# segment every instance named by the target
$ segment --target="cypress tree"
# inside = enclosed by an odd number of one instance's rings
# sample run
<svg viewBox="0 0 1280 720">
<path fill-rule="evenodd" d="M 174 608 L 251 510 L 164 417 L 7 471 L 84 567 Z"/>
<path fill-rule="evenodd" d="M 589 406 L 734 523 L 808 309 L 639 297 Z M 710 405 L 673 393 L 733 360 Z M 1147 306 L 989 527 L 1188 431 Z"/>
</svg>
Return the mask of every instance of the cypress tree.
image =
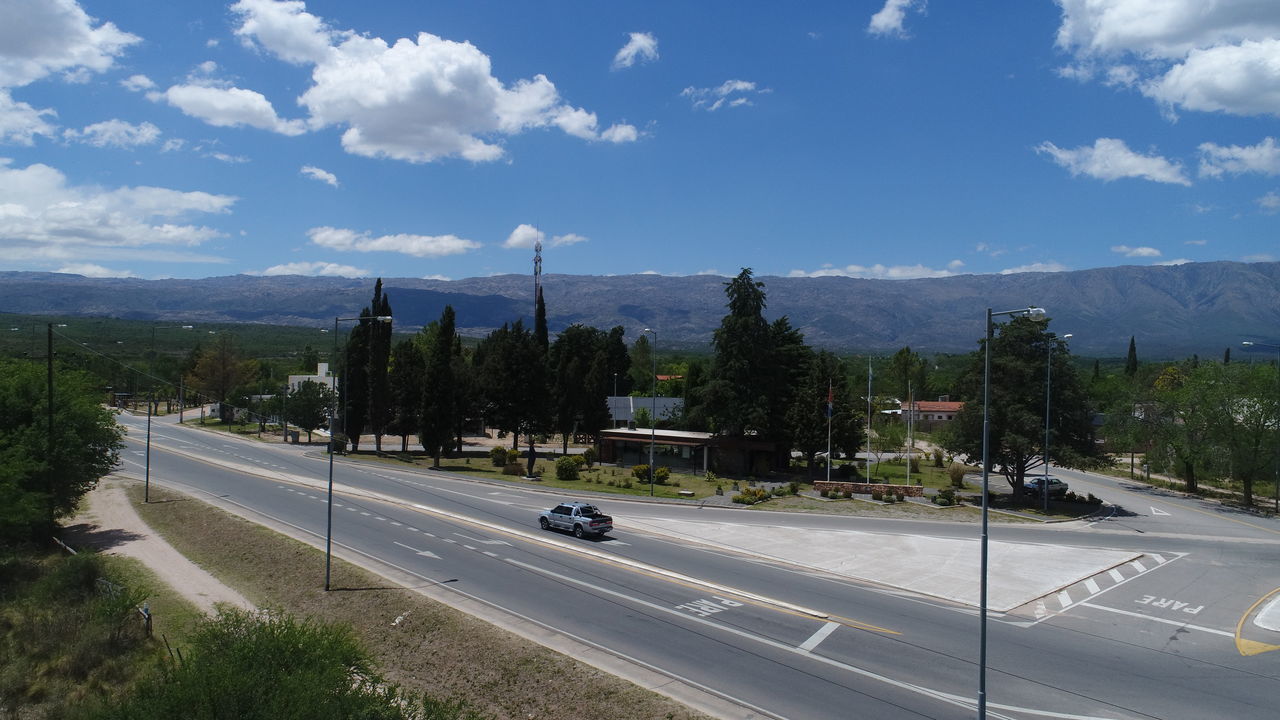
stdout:
<svg viewBox="0 0 1280 720">
<path fill-rule="evenodd" d="M 1131 336 L 1125 368 L 1125 375 L 1132 379 L 1136 374 L 1138 369 L 1138 362 L 1136 348 L 1135 337 Z"/>
</svg>

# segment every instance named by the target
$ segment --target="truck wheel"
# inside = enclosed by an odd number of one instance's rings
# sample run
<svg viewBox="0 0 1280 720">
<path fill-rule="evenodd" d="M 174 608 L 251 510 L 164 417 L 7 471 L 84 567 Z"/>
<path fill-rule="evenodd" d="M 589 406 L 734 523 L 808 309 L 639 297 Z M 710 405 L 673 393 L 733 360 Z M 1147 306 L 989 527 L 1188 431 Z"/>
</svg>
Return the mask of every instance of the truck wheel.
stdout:
<svg viewBox="0 0 1280 720">
<path fill-rule="evenodd" d="M 581 539 L 585 537 L 585 533 L 581 525 L 575 525 L 573 531 L 574 536 Z"/>
<path fill-rule="evenodd" d="M 546 530 L 550 530 L 550 523 L 546 517 L 539 518 L 539 522 L 541 529 Z"/>
</svg>

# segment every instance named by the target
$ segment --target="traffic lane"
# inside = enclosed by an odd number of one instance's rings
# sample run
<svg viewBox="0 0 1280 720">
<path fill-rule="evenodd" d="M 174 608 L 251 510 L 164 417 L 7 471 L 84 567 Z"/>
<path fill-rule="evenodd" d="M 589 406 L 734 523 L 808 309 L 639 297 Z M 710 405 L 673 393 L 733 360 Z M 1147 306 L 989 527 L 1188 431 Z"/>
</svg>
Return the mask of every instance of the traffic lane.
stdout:
<svg viewBox="0 0 1280 720">
<path fill-rule="evenodd" d="M 1280 557 L 1272 547 L 1226 547 L 1217 545 L 1187 555 L 1167 564 L 1159 573 L 1151 573 L 1087 599 L 1068 613 L 1133 628 L 1134 636 L 1127 640 L 1157 650 L 1166 649 L 1168 632 L 1176 632 L 1187 652 L 1207 661 L 1226 664 L 1253 672 L 1257 670 L 1257 663 L 1243 660 L 1236 644 L 1237 635 L 1275 640 L 1270 633 L 1257 631 L 1246 623 L 1251 609 L 1280 586 Z"/>
<path fill-rule="evenodd" d="M 1135 532 L 1175 532 L 1180 534 L 1224 538 L 1280 538 L 1280 522 L 1276 518 L 1250 513 L 1216 502 L 1133 481 L 1056 468 L 1054 474 L 1066 479 L 1073 488 L 1082 487 L 1116 506 L 1117 511 L 1097 523 L 1097 527 L 1125 529 Z"/>
<path fill-rule="evenodd" d="M 1274 700 L 1280 687 L 1275 678 L 1188 654 L 1185 635 L 1168 628 L 1162 647 L 1151 649 L 1155 642 L 1132 643 L 1133 629 L 1125 617 L 1103 618 L 1078 616 L 1073 613 L 1036 626 L 1033 632 L 1009 634 L 997 629 L 989 645 L 992 664 L 1016 674 L 1041 678 L 1081 697 L 1100 700 L 1127 713 L 1166 720 L 1202 720 L 1206 718 L 1261 719 L 1275 717 Z"/>
<path fill-rule="evenodd" d="M 395 505 L 340 495 L 335 500 L 334 541 L 338 546 L 382 558 L 415 572 L 427 582 L 439 583 L 589 640 L 595 644 L 670 670 L 672 658 L 689 659 L 675 671 L 711 687 L 733 687 L 732 696 L 780 706 L 782 715 L 797 717 L 840 717 L 852 701 L 882 717 L 945 717 L 949 714 L 932 708 L 940 701 L 917 691 L 905 690 L 892 680 L 868 681 L 838 667 L 815 661 L 795 651 L 822 623 L 725 598 L 690 598 L 688 588 L 625 570 L 611 578 L 612 570 L 572 555 L 550 554 L 539 546 L 523 560 L 500 555 L 515 552 L 505 541 L 472 528 Z M 274 483 L 267 494 L 254 498 L 243 484 L 230 478 L 214 483 L 210 472 L 189 471 L 183 481 L 320 537 L 327 497 L 310 488 Z M 708 613 L 708 603 L 739 610 L 737 623 L 701 623 L 699 613 Z M 762 688 L 756 678 L 769 677 L 793 690 L 780 697 L 772 683 Z"/>
</svg>

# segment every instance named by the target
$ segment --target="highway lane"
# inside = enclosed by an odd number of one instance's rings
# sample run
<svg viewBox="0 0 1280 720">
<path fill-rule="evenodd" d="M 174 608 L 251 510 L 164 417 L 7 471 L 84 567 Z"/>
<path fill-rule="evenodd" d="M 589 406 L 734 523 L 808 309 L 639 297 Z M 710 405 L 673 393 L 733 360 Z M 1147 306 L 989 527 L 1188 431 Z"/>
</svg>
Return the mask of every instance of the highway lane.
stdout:
<svg viewBox="0 0 1280 720">
<path fill-rule="evenodd" d="M 803 656 L 795 651 L 827 626 L 825 621 L 802 618 L 768 619 L 780 613 L 745 602 L 708 613 L 716 595 L 606 565 L 539 548 L 533 557 L 485 555 L 487 545 L 455 536 L 468 530 L 437 528 L 443 552 L 411 542 L 387 541 L 382 533 L 415 521 L 356 507 L 367 502 L 346 500 L 335 519 L 335 536 L 345 544 L 349 526 L 374 528 L 358 543 L 429 571 L 438 564 L 421 550 L 449 558 L 455 575 L 520 612 L 566 630 L 579 620 L 608 648 L 624 647 L 646 662 L 707 679 L 735 697 L 760 700 L 781 716 L 840 717 L 839 709 L 868 699 L 785 679 L 792 672 L 879 699 L 909 716 L 930 690 L 967 698 L 973 694 L 974 622 L 971 609 L 795 569 L 745 561 L 734 555 L 631 533 L 621 542 L 583 543 L 586 547 L 672 569 L 703 579 L 822 609 L 843 618 L 900 632 L 896 635 L 839 625 Z M 1193 717 L 1200 716 L 1265 717 L 1270 713 L 1248 699 L 1259 696 L 1257 687 L 1234 692 L 1236 684 L 1275 684 L 1274 660 L 1259 673 L 1256 659 L 1222 652 L 1232 641 L 1224 636 L 1093 608 L 1115 598 L 1116 609 L 1131 613 L 1170 611 L 1160 597 L 1130 611 L 1128 593 L 1165 572 L 1190 563 L 1179 557 L 1167 567 L 1107 591 L 1090 602 L 1041 617 L 1015 613 L 992 624 L 991 646 L 991 702 L 1099 717 Z M 339 483 L 372 489 L 514 529 L 531 528 L 534 509 L 549 505 L 547 495 L 383 468 L 351 468 L 338 463 Z M 175 443 L 277 472 L 296 472 L 320 479 L 327 467 L 321 459 L 288 455 L 292 450 L 169 428 L 154 433 L 157 444 Z M 780 514 L 643 505 L 603 500 L 599 503 L 610 513 L 724 515 L 742 522 L 776 523 Z M 268 511 L 301 513 L 295 524 L 313 523 L 322 493 L 275 488 L 275 495 L 295 496 Z M 223 489 L 261 508 L 272 503 L 255 482 Z M 1188 666 L 1213 678 L 1228 700 L 1185 680 Z M 791 524 L 860 523 L 858 518 L 820 518 L 789 515 L 782 519 Z M 1040 528 L 1035 532 L 998 526 L 1024 538 L 1064 537 L 1064 531 Z M 707 635 L 732 652 L 685 645 Z M 164 454 L 153 467 L 153 477 L 181 459 Z M 954 706 L 935 712 L 926 701 L 925 716 L 957 717 Z M 1204 705 L 1207 700 L 1230 703 L 1227 716 Z M 476 561 L 469 564 L 456 557 L 457 544 Z M 895 678 L 928 687 L 902 690 Z M 938 523 L 914 524 L 940 535 Z M 909 531 L 903 523 L 868 523 Z M 947 528 L 947 532 L 972 533 L 973 527 Z M 527 553 L 527 541 L 506 539 Z M 539 592 L 513 593 L 526 583 Z M 563 599 L 583 596 L 584 608 Z M 1088 533 L 1070 533 L 1074 545 Z M 814 707 L 811 697 L 831 697 Z M 1259 558 L 1274 551 L 1263 544 Z M 1035 670 L 1050 664 L 1048 676 Z M 1259 587 L 1270 578 L 1260 572 Z M 910 701 L 896 700 L 905 691 Z"/>
</svg>

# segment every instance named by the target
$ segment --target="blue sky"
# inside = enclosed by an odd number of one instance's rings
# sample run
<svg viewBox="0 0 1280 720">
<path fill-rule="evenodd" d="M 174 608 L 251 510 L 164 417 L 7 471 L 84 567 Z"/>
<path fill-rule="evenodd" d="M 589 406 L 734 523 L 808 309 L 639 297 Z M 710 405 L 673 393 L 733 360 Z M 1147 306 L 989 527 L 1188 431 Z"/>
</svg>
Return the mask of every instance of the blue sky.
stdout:
<svg viewBox="0 0 1280 720">
<path fill-rule="evenodd" d="M 733 274 L 746 265 L 759 274 L 904 278 L 1224 260 L 1255 262 L 1280 260 L 1280 3 L 1268 0 L 1023 0 L 1016 2 L 892 0 L 792 3 L 717 0 L 641 2 L 412 2 L 132 0 L 0 0 L 0 268 L 142 278 L 266 274 L 460 278 L 531 270 L 532 244 L 541 238 L 547 274 Z"/>
</svg>

